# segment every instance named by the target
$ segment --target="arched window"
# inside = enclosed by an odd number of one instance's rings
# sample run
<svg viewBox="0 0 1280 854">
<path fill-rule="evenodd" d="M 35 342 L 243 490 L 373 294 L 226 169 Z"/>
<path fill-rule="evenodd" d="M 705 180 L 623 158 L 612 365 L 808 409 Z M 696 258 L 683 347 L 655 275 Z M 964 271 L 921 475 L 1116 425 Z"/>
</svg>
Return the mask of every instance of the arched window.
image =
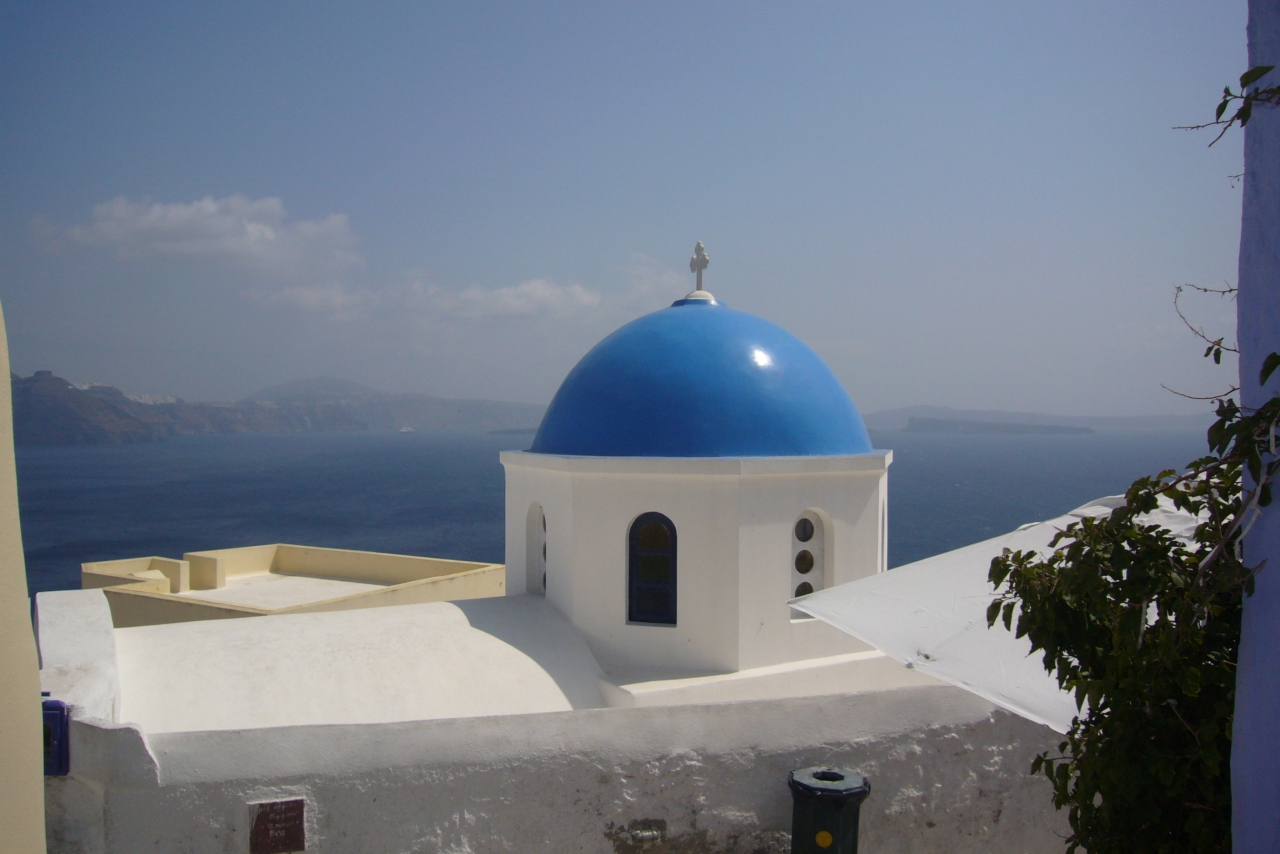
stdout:
<svg viewBox="0 0 1280 854">
<path fill-rule="evenodd" d="M 639 516 L 631 525 L 628 543 L 628 621 L 632 623 L 675 625 L 677 621 L 676 583 L 677 575 L 677 548 L 676 529 L 670 520 L 660 513 L 650 512 Z"/>
</svg>

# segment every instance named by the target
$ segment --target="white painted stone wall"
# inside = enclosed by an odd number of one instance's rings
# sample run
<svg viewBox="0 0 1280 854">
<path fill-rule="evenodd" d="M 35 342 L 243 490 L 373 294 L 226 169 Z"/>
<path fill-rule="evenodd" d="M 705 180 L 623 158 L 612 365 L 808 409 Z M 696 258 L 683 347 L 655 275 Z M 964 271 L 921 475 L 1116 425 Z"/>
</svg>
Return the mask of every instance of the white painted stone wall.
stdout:
<svg viewBox="0 0 1280 854">
<path fill-rule="evenodd" d="M 1280 513 L 1274 504 L 1263 512 L 1246 537 L 1243 554 L 1251 565 L 1266 561 L 1268 566 L 1256 577 L 1256 593 L 1245 602 L 1238 675 L 1232 758 L 1233 804 L 1233 843 L 1235 852 L 1272 852 L 1280 850 L 1280 722 L 1280 538 Z M 1258 385 L 1259 370 L 1267 354 L 1280 351 L 1280 108 L 1257 107 L 1245 132 L 1245 165 L 1237 308 L 1241 396 L 1245 406 L 1258 406 L 1280 389 L 1280 371 L 1265 388 Z M 1280 2 L 1276 0 L 1249 0 L 1248 66 L 1280 65 Z M 1280 84 L 1280 71 L 1273 71 L 1259 82 L 1264 85 Z"/>
<path fill-rule="evenodd" d="M 40 689 L 73 706 L 78 717 L 106 721 L 117 721 L 120 708 L 120 683 L 115 631 L 109 606 L 104 591 L 97 589 L 74 591 L 48 591 L 38 595 L 35 622 L 41 660 Z"/>
<path fill-rule="evenodd" d="M 870 649 L 864 644 L 817 621 L 791 618 L 792 527 L 803 512 L 817 509 L 828 519 L 826 549 L 828 587 L 885 570 L 886 471 L 892 455 L 885 452 L 850 457 L 701 459 L 563 457 L 505 451 L 507 592 L 514 596 L 526 591 L 530 506 L 540 504 L 547 521 L 547 598 L 582 632 L 596 657 L 607 670 L 649 670 L 661 672 L 723 672 Z M 668 516 L 677 529 L 677 626 L 640 626 L 627 624 L 627 535 L 634 518 L 650 510 Z"/>
<path fill-rule="evenodd" d="M 792 562 L 793 527 L 803 511 L 817 510 L 824 518 L 825 588 L 886 571 L 887 456 L 882 465 L 859 473 L 764 473 L 744 475 L 738 485 L 739 588 L 738 593 L 738 664 L 740 668 L 760 667 L 786 662 L 872 648 L 822 622 L 794 614 L 786 602 L 794 597 Z"/>
<path fill-rule="evenodd" d="M 246 853 L 250 802 L 299 796 L 307 800 L 308 852 L 558 852 L 788 852 L 791 804 L 785 774 L 793 768 L 825 763 L 849 766 L 866 774 L 873 795 L 863 806 L 862 850 L 873 852 L 1038 852 L 1059 850 L 1066 823 L 1053 811 L 1047 784 L 1026 774 L 1035 752 L 1053 747 L 1057 736 L 953 687 L 923 687 L 844 697 L 660 708 L 606 709 L 495 718 L 353 726 L 303 727 L 143 736 L 134 728 L 75 724 L 72 734 L 74 776 L 48 782 L 51 852 L 138 852 Z M 646 827 L 661 830 L 662 840 L 642 847 L 629 833 Z"/>
</svg>

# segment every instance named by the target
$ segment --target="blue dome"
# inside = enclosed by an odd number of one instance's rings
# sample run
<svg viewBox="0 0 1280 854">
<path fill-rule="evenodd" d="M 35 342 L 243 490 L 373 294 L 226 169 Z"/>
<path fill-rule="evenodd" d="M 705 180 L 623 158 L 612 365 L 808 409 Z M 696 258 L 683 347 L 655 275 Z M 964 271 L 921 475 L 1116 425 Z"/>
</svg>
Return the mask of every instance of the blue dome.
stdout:
<svg viewBox="0 0 1280 854">
<path fill-rule="evenodd" d="M 636 457 L 757 457 L 861 454 L 872 450 L 865 425 L 842 386 L 821 358 L 799 339 L 777 325 L 713 301 L 686 299 L 625 325 L 596 345 L 569 373 L 546 412 L 530 451 L 541 454 Z"/>
</svg>

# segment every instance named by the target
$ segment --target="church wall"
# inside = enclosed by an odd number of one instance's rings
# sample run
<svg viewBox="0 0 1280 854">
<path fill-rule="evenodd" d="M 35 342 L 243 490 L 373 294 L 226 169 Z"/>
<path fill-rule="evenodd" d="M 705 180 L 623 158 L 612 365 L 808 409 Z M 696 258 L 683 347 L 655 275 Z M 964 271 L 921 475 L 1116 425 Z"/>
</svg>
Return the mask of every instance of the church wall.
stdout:
<svg viewBox="0 0 1280 854">
<path fill-rule="evenodd" d="M 824 515 L 825 586 L 835 586 L 885 569 L 884 522 L 889 451 L 841 458 L 680 459 L 577 458 L 507 452 L 502 457 L 507 473 L 507 582 L 509 596 L 525 591 L 529 506 L 536 501 L 546 514 L 548 598 L 585 636 L 594 654 L 607 670 L 665 673 L 723 672 L 870 649 L 865 644 L 822 623 L 794 615 L 789 607 L 792 528 L 800 513 L 813 509 Z M 627 625 L 627 534 L 632 522 L 643 512 L 659 512 L 671 519 L 677 530 L 677 626 Z"/>
<path fill-rule="evenodd" d="M 794 597 L 792 565 L 793 526 L 805 510 L 818 510 L 823 516 L 825 588 L 882 571 L 880 513 L 884 500 L 884 470 L 865 472 L 745 476 L 742 481 L 740 625 L 740 667 L 759 667 L 795 660 L 869 650 L 868 645 L 824 623 L 795 613 L 785 602 Z"/>
<path fill-rule="evenodd" d="M 539 495 L 536 482 L 540 471 L 520 466 L 505 465 L 504 458 L 505 496 L 504 518 L 505 522 L 506 595 L 520 595 L 527 592 L 526 579 L 527 552 L 526 548 L 527 518 L 530 502 L 539 501 L 545 506 L 549 497 Z"/>
<path fill-rule="evenodd" d="M 547 556 L 546 572 L 547 576 L 545 597 L 573 623 L 579 607 L 577 586 L 574 582 L 576 570 L 574 549 L 579 522 L 576 516 L 571 475 L 561 472 L 539 472 L 537 481 L 538 489 L 529 499 L 539 501 L 543 507 L 547 524 L 546 536 Z M 582 603 L 582 607 L 589 607 L 589 603 Z"/>
<path fill-rule="evenodd" d="M 530 472 L 523 468 L 515 468 L 504 464 L 504 560 L 506 571 L 506 595 L 520 595 L 526 592 L 526 523 L 528 507 Z"/>
<path fill-rule="evenodd" d="M 583 632 L 598 660 L 607 669 L 642 669 L 669 673 L 737 670 L 737 478 L 725 476 L 702 476 L 574 473 L 573 514 L 578 528 L 573 555 L 574 597 L 580 604 L 572 622 Z M 627 585 L 628 535 L 632 522 L 644 512 L 660 512 L 673 522 L 677 536 L 677 622 L 675 626 L 634 625 L 627 622 Z"/>
<path fill-rule="evenodd" d="M 956 688 L 927 687 L 851 696 L 661 708 L 605 709 L 504 718 L 155 735 L 143 740 L 134 729 L 77 725 L 75 746 L 93 757 L 81 775 L 49 781 L 50 851 L 113 854 L 149 850 L 217 854 L 246 851 L 250 802 L 289 798 L 306 800 L 307 852 L 515 851 L 617 854 L 643 850 L 634 830 L 657 829 L 663 841 L 651 850 L 670 852 L 788 852 L 791 803 L 785 776 L 792 769 L 823 763 L 851 767 L 869 777 L 873 793 L 862 809 L 861 846 L 878 854 L 980 850 L 995 853 L 1058 850 L 1066 823 L 1053 810 L 1046 782 L 1027 773 L 1033 755 L 1057 743 L 1056 733 L 1003 712 Z"/>
<path fill-rule="evenodd" d="M 508 595 L 525 590 L 527 550 L 527 509 L 533 501 L 541 504 L 547 517 L 547 598 L 583 633 L 592 651 L 607 670 L 658 670 L 664 673 L 723 672 L 737 670 L 736 590 L 738 557 L 735 461 L 687 461 L 560 457 L 505 452 L 502 458 L 507 473 L 506 544 Z M 666 514 L 677 529 L 677 626 L 627 625 L 627 536 L 632 521 L 643 512 Z M 689 467 L 709 470 L 684 474 Z"/>
<path fill-rule="evenodd" d="M 565 471 L 509 464 L 505 454 L 503 459 L 506 476 L 505 526 L 506 586 L 507 595 L 520 595 L 526 592 L 529 550 L 527 540 L 528 513 L 531 503 L 539 503 L 546 518 L 547 576 L 546 597 L 567 617 L 572 619 L 574 611 L 573 586 L 570 581 L 574 521 L 571 476 Z"/>
</svg>

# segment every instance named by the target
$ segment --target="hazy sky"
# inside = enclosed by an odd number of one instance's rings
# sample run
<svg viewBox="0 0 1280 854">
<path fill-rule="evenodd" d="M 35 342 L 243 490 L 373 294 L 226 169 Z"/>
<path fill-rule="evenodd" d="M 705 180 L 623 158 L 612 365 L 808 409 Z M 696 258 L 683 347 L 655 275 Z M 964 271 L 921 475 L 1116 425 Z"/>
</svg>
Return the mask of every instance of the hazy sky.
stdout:
<svg viewBox="0 0 1280 854">
<path fill-rule="evenodd" d="M 1181 413 L 1199 408 L 1159 388 L 1211 393 L 1229 384 L 1234 366 L 1209 366 L 1171 308 L 1173 285 L 1235 283 L 1242 138 L 1237 131 L 1209 150 L 1211 135 L 1170 129 L 1210 118 L 1219 93 L 1245 69 L 1245 2 L 1035 3 L 998 3 L 203 4 L 5 4 L 0 16 L 0 283 L 14 371 L 48 368 L 69 378 L 194 399 L 233 399 L 283 380 L 330 374 L 397 391 L 547 402 L 568 370 L 603 334 L 690 291 L 687 261 L 698 239 L 712 256 L 705 284 L 724 302 L 783 324 L 827 359 L 863 411 L 918 403 L 1085 414 Z M 1200 299 L 1187 307 L 1215 335 L 1233 331 L 1233 306 Z"/>
</svg>

